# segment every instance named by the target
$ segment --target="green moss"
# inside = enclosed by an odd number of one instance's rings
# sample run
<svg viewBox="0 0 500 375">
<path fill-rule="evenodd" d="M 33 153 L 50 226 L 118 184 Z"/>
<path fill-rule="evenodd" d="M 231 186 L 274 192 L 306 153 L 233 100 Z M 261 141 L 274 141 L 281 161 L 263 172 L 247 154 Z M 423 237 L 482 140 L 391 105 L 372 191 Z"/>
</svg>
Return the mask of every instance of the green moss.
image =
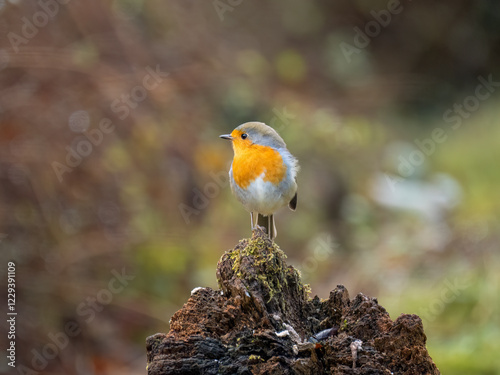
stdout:
<svg viewBox="0 0 500 375">
<path fill-rule="evenodd" d="M 301 291 L 301 293 L 302 291 L 307 299 L 311 292 L 311 288 L 309 284 L 305 284 L 303 285 L 299 285 Z"/>
<path fill-rule="evenodd" d="M 341 326 L 340 330 L 342 331 L 346 331 L 348 328 L 348 324 L 346 319 L 345 318 Z"/>
<path fill-rule="evenodd" d="M 264 359 L 259 355 L 257 355 L 253 354 L 249 356 L 248 360 L 251 361 L 260 361 L 264 362 Z"/>
<path fill-rule="evenodd" d="M 228 255 L 233 262 L 232 269 L 237 278 L 252 280 L 256 278 L 259 284 L 268 292 L 269 296 L 268 302 L 270 302 L 281 290 L 287 283 L 286 275 L 287 271 L 283 261 L 286 257 L 285 253 L 274 243 L 261 236 L 255 236 L 248 240 L 242 240 L 236 248 Z M 250 275 L 246 273 L 241 264 L 244 257 L 251 257 L 250 261 L 252 262 L 253 268 L 260 269 L 265 272 L 260 272 L 256 275 Z"/>
<path fill-rule="evenodd" d="M 234 250 L 230 251 L 227 255 L 231 261 L 231 265 L 234 276 L 244 281 L 250 291 L 256 288 L 255 283 L 262 292 L 266 304 L 273 303 L 278 303 L 281 311 L 286 312 L 287 308 L 285 299 L 279 297 L 289 289 L 293 293 L 303 297 L 307 300 L 310 290 L 309 285 L 302 285 L 299 272 L 295 268 L 286 265 L 285 260 L 286 256 L 276 243 L 270 241 L 264 236 L 259 233 L 254 233 L 253 238 L 241 240 Z"/>
</svg>

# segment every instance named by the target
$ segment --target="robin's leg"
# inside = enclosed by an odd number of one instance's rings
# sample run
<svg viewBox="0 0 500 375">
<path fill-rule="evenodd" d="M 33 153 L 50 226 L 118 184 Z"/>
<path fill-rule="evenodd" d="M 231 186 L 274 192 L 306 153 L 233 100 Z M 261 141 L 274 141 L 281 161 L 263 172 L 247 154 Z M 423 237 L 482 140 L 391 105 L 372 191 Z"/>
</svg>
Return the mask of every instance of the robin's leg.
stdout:
<svg viewBox="0 0 500 375">
<path fill-rule="evenodd" d="M 275 224 L 274 215 L 269 215 L 267 218 L 267 229 L 269 236 L 270 239 L 273 240 L 276 238 L 277 234 L 276 226 Z"/>
<path fill-rule="evenodd" d="M 254 230 L 257 225 L 258 217 L 260 215 L 256 214 L 254 217 L 254 212 L 250 212 L 251 218 L 251 230 Z"/>
</svg>

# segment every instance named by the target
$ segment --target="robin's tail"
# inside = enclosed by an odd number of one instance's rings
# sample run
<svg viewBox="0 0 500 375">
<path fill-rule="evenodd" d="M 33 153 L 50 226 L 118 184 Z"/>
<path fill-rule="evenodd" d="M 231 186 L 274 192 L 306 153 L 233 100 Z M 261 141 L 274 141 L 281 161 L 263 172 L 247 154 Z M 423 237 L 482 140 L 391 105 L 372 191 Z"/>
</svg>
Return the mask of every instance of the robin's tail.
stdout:
<svg viewBox="0 0 500 375">
<path fill-rule="evenodd" d="M 277 233 L 275 225 L 274 216 L 275 215 L 264 216 L 260 214 L 258 214 L 257 225 L 265 227 L 270 239 L 272 240 L 276 237 Z"/>
</svg>

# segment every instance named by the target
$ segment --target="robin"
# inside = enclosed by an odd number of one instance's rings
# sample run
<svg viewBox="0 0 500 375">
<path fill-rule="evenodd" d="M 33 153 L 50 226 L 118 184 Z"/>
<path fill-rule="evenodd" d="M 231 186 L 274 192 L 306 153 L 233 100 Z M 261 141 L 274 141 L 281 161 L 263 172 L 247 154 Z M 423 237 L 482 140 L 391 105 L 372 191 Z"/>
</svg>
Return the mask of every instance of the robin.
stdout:
<svg viewBox="0 0 500 375">
<path fill-rule="evenodd" d="M 258 225 L 265 227 L 270 239 L 274 239 L 277 233 L 273 214 L 280 208 L 288 204 L 291 210 L 295 210 L 297 205 L 297 191 L 296 176 L 299 168 L 297 159 L 289 152 L 284 141 L 272 127 L 260 122 L 248 122 L 237 127 L 229 134 L 221 135 L 220 138 L 231 140 L 234 152 L 234 156 L 229 173 L 231 190 L 236 197 L 251 214 L 251 225 L 252 231 Z"/>
</svg>

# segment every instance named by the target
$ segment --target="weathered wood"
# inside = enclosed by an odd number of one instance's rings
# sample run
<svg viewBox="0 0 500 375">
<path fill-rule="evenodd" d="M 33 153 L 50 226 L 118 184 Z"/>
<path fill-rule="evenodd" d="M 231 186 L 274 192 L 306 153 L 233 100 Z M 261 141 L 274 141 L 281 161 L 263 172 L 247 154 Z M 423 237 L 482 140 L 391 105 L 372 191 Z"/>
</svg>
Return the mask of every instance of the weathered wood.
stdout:
<svg viewBox="0 0 500 375">
<path fill-rule="evenodd" d="M 285 263 L 285 254 L 257 228 L 250 239 L 242 240 L 236 247 L 223 255 L 217 266 L 217 274 L 220 290 L 204 288 L 195 291 L 184 306 L 172 316 L 169 334 L 158 333 L 147 339 L 148 375 L 195 374 L 395 374 L 440 374 L 425 348 L 426 339 L 421 320 L 417 315 L 402 315 L 394 321 L 376 299 L 360 294 L 351 300 L 345 287 L 338 285 L 326 300 L 308 298 L 308 288 L 301 283 L 299 272 Z"/>
</svg>

